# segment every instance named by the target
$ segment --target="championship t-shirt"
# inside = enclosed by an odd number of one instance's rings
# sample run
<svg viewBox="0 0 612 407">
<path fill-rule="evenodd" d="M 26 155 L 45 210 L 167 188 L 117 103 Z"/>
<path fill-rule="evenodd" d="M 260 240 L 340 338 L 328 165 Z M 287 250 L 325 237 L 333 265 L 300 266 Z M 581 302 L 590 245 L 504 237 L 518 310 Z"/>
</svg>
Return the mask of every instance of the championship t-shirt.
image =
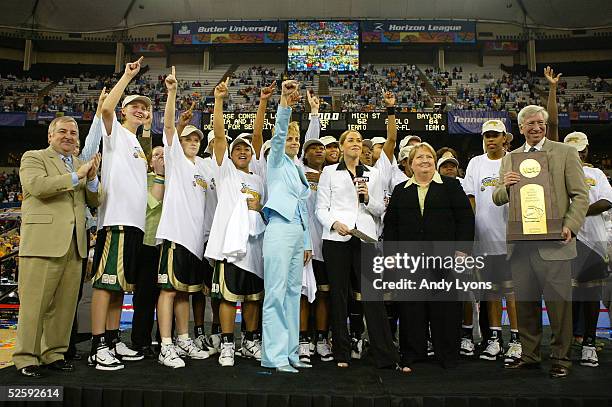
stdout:
<svg viewBox="0 0 612 407">
<path fill-rule="evenodd" d="M 502 160 L 490 160 L 486 153 L 470 159 L 462 185 L 467 196 L 474 196 L 476 205 L 475 214 L 475 231 L 474 254 L 502 255 L 507 253 L 506 244 L 506 232 L 508 217 L 508 204 L 501 206 L 495 205 L 492 198 L 493 192 L 499 181 L 499 173 Z"/>
<path fill-rule="evenodd" d="M 204 246 L 204 218 L 206 198 L 206 194 L 208 187 L 202 168 L 191 161 L 184 154 L 178 135 L 175 130 L 172 141 L 172 145 L 167 144 L 166 134 L 163 133 L 165 170 L 165 190 L 161 217 L 156 236 L 158 245 L 164 240 L 180 244 L 201 260 L 203 256 Z"/>
<path fill-rule="evenodd" d="M 237 204 L 247 205 L 246 201 L 241 194 L 248 194 L 259 200 L 262 207 L 265 202 L 265 190 L 262 178 L 258 175 L 238 170 L 230 158 L 224 153 L 222 164 L 214 175 L 216 182 L 216 192 L 218 200 L 206 249 L 205 257 L 214 260 L 226 260 L 223 250 L 226 239 L 232 239 L 233 231 L 227 226 Z M 240 268 L 263 278 L 263 257 L 262 253 L 263 233 L 256 237 L 249 235 L 245 255 L 232 263 Z"/>
<path fill-rule="evenodd" d="M 577 236 L 579 240 L 589 247 L 592 250 L 598 253 L 602 258 L 607 259 L 607 233 L 604 220 L 601 214 L 591 216 L 587 216 L 583 225 Z M 586 184 L 589 189 L 589 205 L 603 199 L 612 203 L 612 189 L 604 173 L 599 169 L 587 166 L 583 166 Z"/>
<path fill-rule="evenodd" d="M 313 259 L 320 261 L 324 261 L 322 253 L 322 243 L 323 227 L 320 223 L 316 215 L 316 202 L 318 185 L 318 181 L 308 181 L 310 189 L 310 194 L 306 203 L 308 212 L 309 224 L 309 230 L 311 238 L 312 250 Z M 320 172 L 305 165 L 304 170 L 305 174 L 310 173 L 318 173 Z"/>
<path fill-rule="evenodd" d="M 103 120 L 99 121 L 100 130 L 104 136 L 103 145 L 101 187 L 103 198 L 98 211 L 98 230 L 105 226 L 131 226 L 139 228 L 144 232 L 145 226 L 145 218 L 148 192 L 147 187 L 147 160 L 135 134 L 126 129 L 113 116 L 113 125 L 110 135 L 106 131 Z"/>
</svg>

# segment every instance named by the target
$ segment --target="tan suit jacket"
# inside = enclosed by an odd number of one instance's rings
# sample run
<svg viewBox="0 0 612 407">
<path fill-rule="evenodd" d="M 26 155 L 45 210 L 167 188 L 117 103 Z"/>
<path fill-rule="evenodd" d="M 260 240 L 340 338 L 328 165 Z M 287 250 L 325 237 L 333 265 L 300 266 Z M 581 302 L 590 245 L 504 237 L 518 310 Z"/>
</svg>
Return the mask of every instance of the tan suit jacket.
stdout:
<svg viewBox="0 0 612 407">
<path fill-rule="evenodd" d="M 546 152 L 555 195 L 552 200 L 553 204 L 557 206 L 559 216 L 563 218 L 563 226 L 568 227 L 576 236 L 582 226 L 589 206 L 588 191 L 584 178 L 584 174 L 577 150 L 573 147 L 546 139 L 540 151 Z M 568 260 L 576 257 L 576 245 L 575 238 L 566 246 L 559 242 L 549 241 L 537 242 L 540 255 L 544 260 Z M 502 161 L 500 171 L 500 181 L 493 193 L 493 200 L 498 207 L 509 202 L 508 190 L 503 184 L 504 174 L 512 170 L 511 154 L 524 152 L 525 144 L 520 147 L 505 155 Z M 508 259 L 512 256 L 514 245 L 509 243 L 507 247 Z"/>
<path fill-rule="evenodd" d="M 28 151 L 23 155 L 19 173 L 23 191 L 21 234 L 19 256 L 54 257 L 62 257 L 67 253 L 73 236 L 76 230 L 78 253 L 81 258 L 87 257 L 87 242 L 85 222 L 85 204 L 94 207 L 98 206 L 99 200 L 98 193 L 89 191 L 86 186 L 85 179 L 80 180 L 77 186 L 73 187 L 71 175 L 56 151 L 50 147 L 43 150 Z M 76 171 L 83 163 L 73 156 L 73 166 Z"/>
</svg>

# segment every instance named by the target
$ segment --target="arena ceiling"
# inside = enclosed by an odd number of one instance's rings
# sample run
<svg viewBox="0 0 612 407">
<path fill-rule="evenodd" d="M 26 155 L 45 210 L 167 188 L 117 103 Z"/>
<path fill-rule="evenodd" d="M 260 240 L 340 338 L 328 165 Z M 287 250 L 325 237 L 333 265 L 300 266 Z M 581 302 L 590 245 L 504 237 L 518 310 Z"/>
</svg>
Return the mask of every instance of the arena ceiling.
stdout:
<svg viewBox="0 0 612 407">
<path fill-rule="evenodd" d="M 355 19 L 473 19 L 484 21 L 502 21 L 544 27 L 575 28 L 612 27 L 612 1 L 606 0 L 358 0 L 157 0 L 1 0 L 0 25 L 62 31 L 85 32 L 128 28 L 146 24 L 182 21 L 231 20 L 255 20 L 340 18 Z"/>
</svg>

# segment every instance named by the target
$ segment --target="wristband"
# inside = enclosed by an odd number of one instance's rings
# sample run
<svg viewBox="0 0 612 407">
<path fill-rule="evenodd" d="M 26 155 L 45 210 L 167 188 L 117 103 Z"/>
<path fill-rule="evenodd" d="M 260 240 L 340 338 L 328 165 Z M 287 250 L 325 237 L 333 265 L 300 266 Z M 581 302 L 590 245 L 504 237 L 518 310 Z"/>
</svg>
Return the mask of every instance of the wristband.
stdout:
<svg viewBox="0 0 612 407">
<path fill-rule="evenodd" d="M 156 175 L 153 181 L 154 183 L 161 184 L 161 185 L 165 184 L 165 177 L 160 175 Z"/>
<path fill-rule="evenodd" d="M 391 106 L 386 108 L 387 113 L 388 117 L 390 115 L 395 115 L 395 107 L 393 106 Z"/>
<path fill-rule="evenodd" d="M 151 129 L 152 128 L 146 129 L 143 127 L 143 131 L 150 131 Z"/>
</svg>

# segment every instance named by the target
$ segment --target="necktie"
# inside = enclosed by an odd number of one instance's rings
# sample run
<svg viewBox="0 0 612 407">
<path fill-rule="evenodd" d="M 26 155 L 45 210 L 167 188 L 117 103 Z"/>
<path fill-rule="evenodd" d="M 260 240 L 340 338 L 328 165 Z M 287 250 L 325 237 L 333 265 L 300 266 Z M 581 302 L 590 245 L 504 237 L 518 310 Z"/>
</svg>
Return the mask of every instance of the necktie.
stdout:
<svg viewBox="0 0 612 407">
<path fill-rule="evenodd" d="M 534 147 L 531 147 L 529 150 L 529 152 L 535 152 L 539 151 Z"/>
<path fill-rule="evenodd" d="M 66 168 L 70 173 L 74 172 L 74 168 L 72 164 L 72 160 L 68 157 L 64 156 L 63 155 L 62 160 L 64 163 Z"/>
</svg>

